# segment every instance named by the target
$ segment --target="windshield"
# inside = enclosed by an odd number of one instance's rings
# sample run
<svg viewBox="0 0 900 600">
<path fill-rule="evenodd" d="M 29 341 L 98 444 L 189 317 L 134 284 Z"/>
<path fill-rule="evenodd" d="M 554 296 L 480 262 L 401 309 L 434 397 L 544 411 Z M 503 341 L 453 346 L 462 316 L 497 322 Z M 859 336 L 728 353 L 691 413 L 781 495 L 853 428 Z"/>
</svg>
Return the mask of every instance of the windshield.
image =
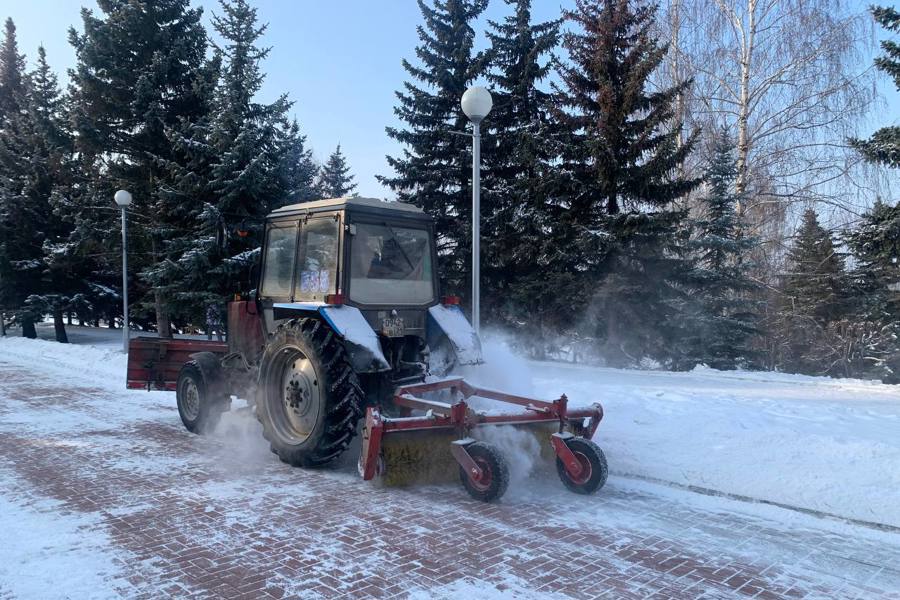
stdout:
<svg viewBox="0 0 900 600">
<path fill-rule="evenodd" d="M 363 304 L 426 304 L 434 299 L 430 234 L 427 230 L 380 224 L 358 223 L 351 244 L 351 266 L 350 299 Z"/>
</svg>

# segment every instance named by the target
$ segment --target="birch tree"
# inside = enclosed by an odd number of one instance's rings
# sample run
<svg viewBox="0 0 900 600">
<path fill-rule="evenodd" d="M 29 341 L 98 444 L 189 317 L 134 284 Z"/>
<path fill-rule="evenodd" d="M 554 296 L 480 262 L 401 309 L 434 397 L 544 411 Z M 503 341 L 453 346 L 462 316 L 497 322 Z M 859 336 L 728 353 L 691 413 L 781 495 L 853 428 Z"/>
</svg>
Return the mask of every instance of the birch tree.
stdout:
<svg viewBox="0 0 900 600">
<path fill-rule="evenodd" d="M 873 72 L 866 57 L 872 45 L 872 28 L 863 8 L 845 0 L 669 0 L 668 9 L 671 73 L 680 80 L 693 77 L 694 87 L 683 108 L 688 126 L 699 125 L 711 137 L 721 126 L 735 133 L 737 165 L 736 192 L 749 200 L 738 209 L 752 220 L 760 204 L 773 202 L 791 205 L 796 202 L 822 201 L 843 208 L 855 209 L 869 195 L 854 175 L 859 162 L 846 144 L 875 100 Z"/>
</svg>

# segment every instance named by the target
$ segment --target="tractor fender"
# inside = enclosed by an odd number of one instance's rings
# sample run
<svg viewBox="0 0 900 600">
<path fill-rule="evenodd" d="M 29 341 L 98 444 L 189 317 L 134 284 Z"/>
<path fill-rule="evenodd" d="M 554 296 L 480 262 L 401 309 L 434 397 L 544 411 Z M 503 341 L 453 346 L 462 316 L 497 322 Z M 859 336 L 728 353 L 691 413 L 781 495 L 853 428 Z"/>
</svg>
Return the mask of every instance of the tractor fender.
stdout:
<svg viewBox="0 0 900 600">
<path fill-rule="evenodd" d="M 458 305 L 436 305 L 428 308 L 427 332 L 430 344 L 443 334 L 447 337 L 455 353 L 457 364 L 479 364 L 484 363 L 480 339 Z"/>
<path fill-rule="evenodd" d="M 382 351 L 378 336 L 366 320 L 358 308 L 342 305 L 332 305 L 321 303 L 294 303 L 290 304 L 275 304 L 275 319 L 291 316 L 317 316 L 323 319 L 341 339 L 349 356 L 352 367 L 358 373 L 369 373 L 386 371 L 392 369 Z"/>
</svg>

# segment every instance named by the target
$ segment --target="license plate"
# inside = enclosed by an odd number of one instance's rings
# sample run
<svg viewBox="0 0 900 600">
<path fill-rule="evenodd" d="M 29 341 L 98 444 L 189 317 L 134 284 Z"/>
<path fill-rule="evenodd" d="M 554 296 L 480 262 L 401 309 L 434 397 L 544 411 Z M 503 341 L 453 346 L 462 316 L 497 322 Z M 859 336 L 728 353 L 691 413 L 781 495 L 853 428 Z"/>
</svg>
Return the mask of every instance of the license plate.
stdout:
<svg viewBox="0 0 900 600">
<path fill-rule="evenodd" d="M 392 317 L 383 319 L 382 332 L 386 337 L 402 337 L 404 332 L 404 323 L 403 318 L 397 317 Z"/>
</svg>

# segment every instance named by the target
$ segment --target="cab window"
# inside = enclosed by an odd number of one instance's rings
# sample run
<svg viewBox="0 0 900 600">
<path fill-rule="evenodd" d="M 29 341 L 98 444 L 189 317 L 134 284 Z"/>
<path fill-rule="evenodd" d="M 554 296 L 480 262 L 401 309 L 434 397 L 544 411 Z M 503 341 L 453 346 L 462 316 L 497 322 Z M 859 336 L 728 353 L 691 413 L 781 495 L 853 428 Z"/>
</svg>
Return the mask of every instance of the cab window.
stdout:
<svg viewBox="0 0 900 600">
<path fill-rule="evenodd" d="M 340 222 L 333 216 L 311 219 L 303 224 L 298 259 L 297 276 L 295 286 L 295 299 L 307 301 L 323 301 L 326 295 L 336 292 L 337 280 L 339 229 Z"/>
<path fill-rule="evenodd" d="M 351 242 L 350 259 L 350 299 L 363 304 L 396 304 L 419 305 L 431 302 L 434 298 L 430 231 L 423 228 L 407 227 L 385 223 L 358 223 Z"/>
<path fill-rule="evenodd" d="M 264 271 L 261 287 L 261 293 L 263 297 L 284 298 L 290 297 L 296 252 L 297 234 L 297 226 L 293 225 L 284 227 L 271 227 L 267 235 Z"/>
</svg>

